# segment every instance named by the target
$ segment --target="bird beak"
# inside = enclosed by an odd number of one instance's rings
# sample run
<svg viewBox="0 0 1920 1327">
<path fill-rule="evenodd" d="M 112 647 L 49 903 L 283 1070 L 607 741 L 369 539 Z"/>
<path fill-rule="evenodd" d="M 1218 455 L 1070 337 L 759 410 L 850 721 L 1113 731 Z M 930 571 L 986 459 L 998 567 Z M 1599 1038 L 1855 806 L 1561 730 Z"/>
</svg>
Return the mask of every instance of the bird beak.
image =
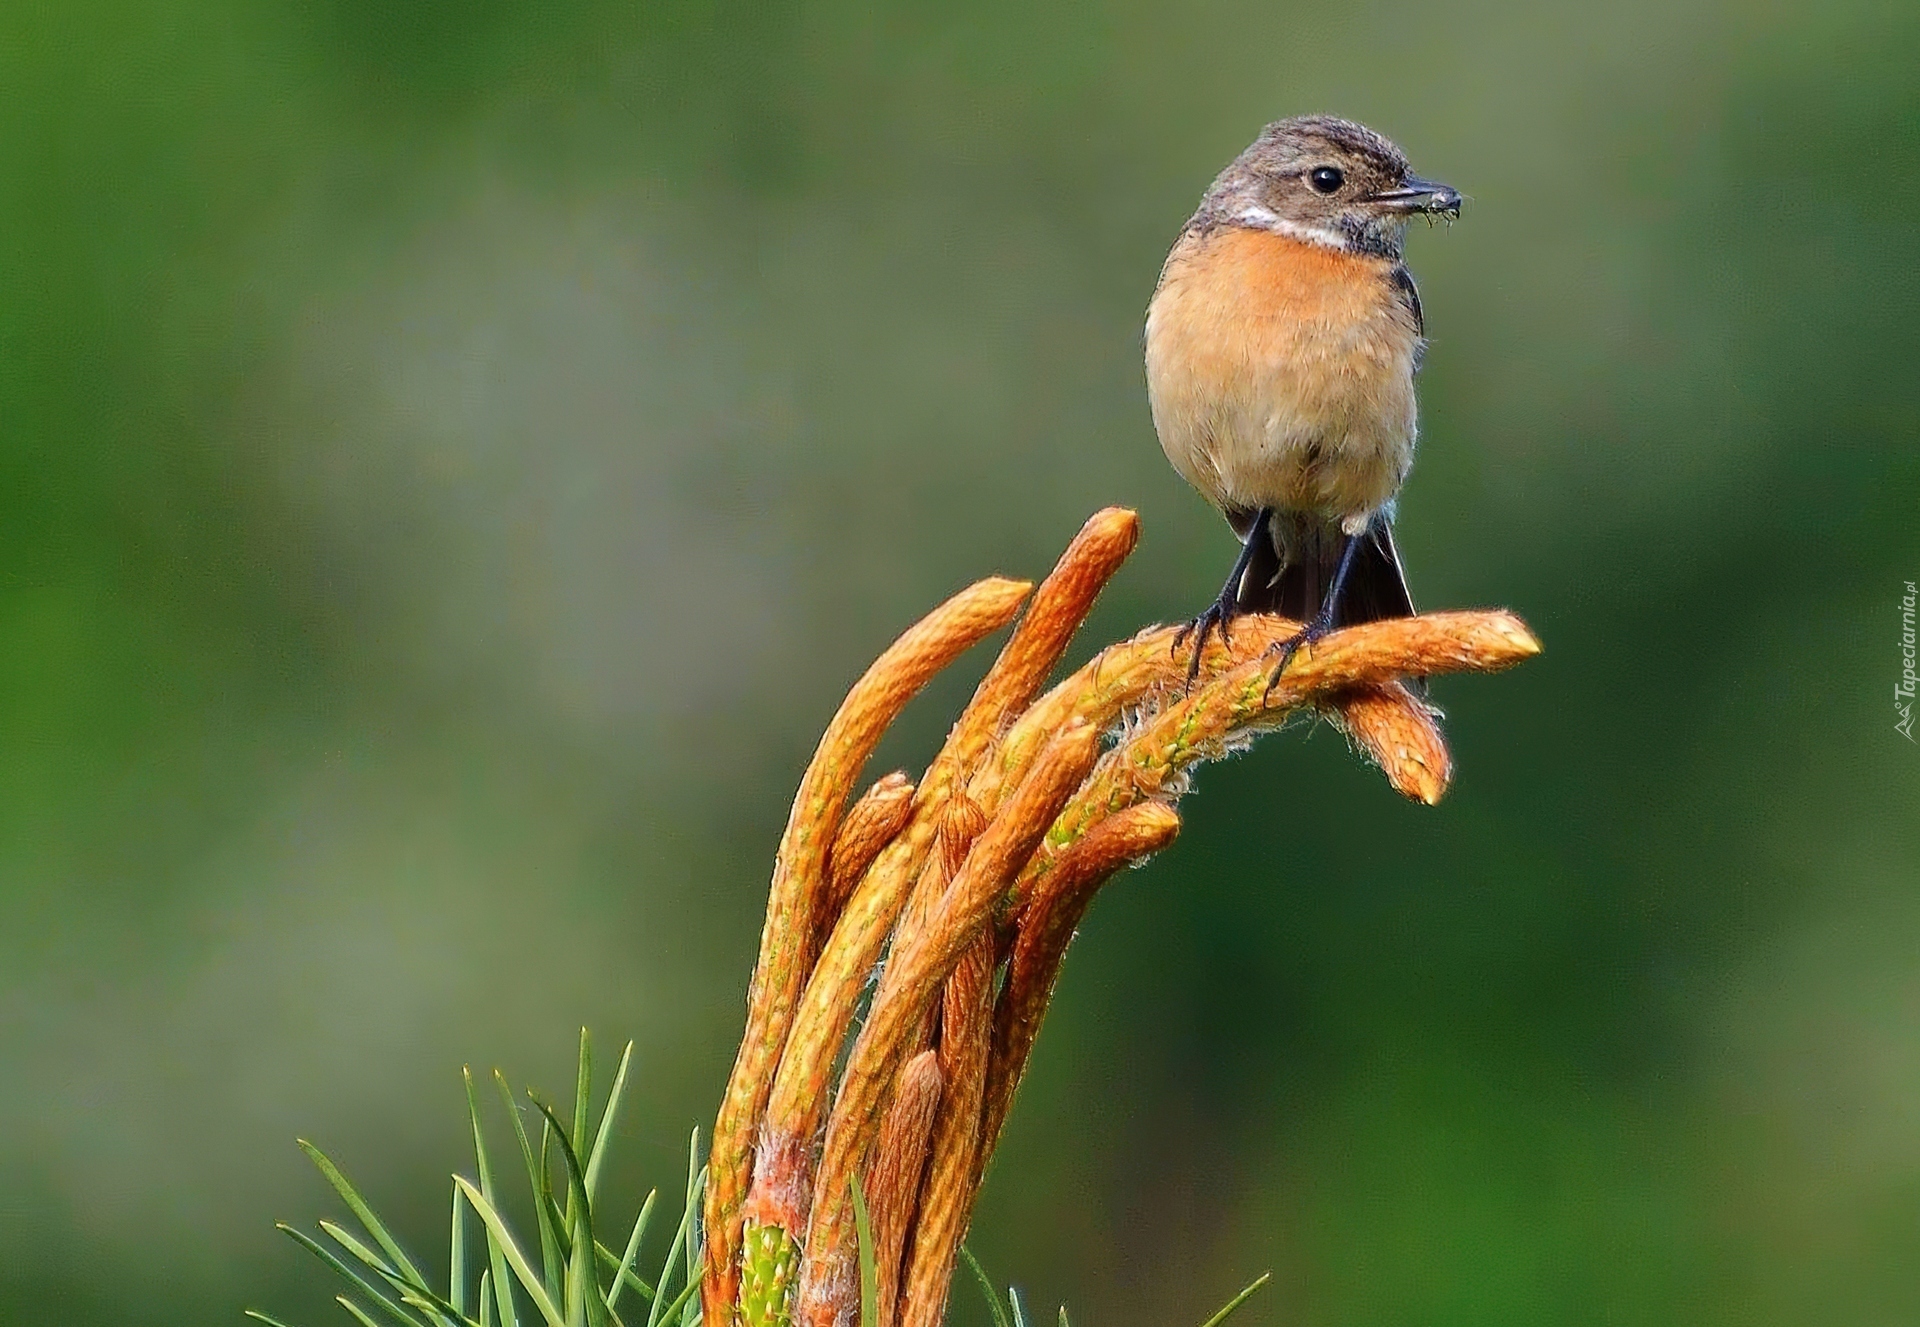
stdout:
<svg viewBox="0 0 1920 1327">
<path fill-rule="evenodd" d="M 1407 175 L 1399 187 L 1371 195 L 1367 201 L 1383 205 L 1392 211 L 1408 215 L 1417 214 L 1440 215 L 1455 218 L 1459 216 L 1463 200 L 1459 192 L 1447 185 Z"/>
</svg>

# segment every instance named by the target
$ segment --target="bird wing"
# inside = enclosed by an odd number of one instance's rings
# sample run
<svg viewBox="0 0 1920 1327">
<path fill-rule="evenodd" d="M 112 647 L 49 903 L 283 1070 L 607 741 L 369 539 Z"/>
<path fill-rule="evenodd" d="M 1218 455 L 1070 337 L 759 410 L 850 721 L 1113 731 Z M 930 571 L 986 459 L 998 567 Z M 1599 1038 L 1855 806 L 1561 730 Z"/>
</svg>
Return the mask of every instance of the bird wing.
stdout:
<svg viewBox="0 0 1920 1327">
<path fill-rule="evenodd" d="M 1389 279 L 1400 302 L 1410 316 L 1418 340 L 1414 352 L 1413 369 L 1417 374 L 1423 361 L 1425 348 L 1424 327 L 1424 315 L 1417 285 L 1410 271 L 1402 264 L 1395 264 L 1389 275 Z"/>
</svg>

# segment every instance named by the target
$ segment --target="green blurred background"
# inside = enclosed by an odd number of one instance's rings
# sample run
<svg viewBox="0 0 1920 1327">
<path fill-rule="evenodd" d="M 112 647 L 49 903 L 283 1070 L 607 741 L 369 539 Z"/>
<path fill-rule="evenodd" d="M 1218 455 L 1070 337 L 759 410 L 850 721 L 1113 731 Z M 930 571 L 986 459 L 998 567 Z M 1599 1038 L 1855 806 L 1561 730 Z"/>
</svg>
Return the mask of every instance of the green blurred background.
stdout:
<svg viewBox="0 0 1920 1327">
<path fill-rule="evenodd" d="M 709 1120 L 734 1045 L 772 847 L 809 745 L 846 685 L 898 628 L 977 574 L 1037 575 L 1095 506 L 1137 506 L 1146 534 L 1079 650 L 1203 604 L 1233 555 L 1230 534 L 1163 464 L 1143 399 L 1140 320 L 1165 248 L 1213 173 L 1271 117 L 1319 109 L 1366 119 L 1471 198 L 1459 225 L 1410 237 L 1429 317 L 1424 446 L 1399 529 L 1423 605 L 1513 605 L 1548 647 L 1513 675 L 1441 682 L 1460 778 L 1439 810 L 1404 805 L 1328 731 L 1297 729 L 1202 777 L 1179 848 L 1114 885 L 1085 926 L 975 1227 L 988 1266 L 1086 1324 L 1195 1322 L 1263 1267 L 1277 1270 L 1249 1324 L 1882 1324 L 1920 1320 L 1920 751 L 1892 730 L 1902 582 L 1919 577 L 1920 8 L 1888 3 L 893 5 L 467 0 L 72 0 L 0 12 L 0 1317 L 13 1323 L 224 1324 L 250 1303 L 297 1321 L 342 1321 L 323 1273 L 270 1227 L 335 1209 L 291 1139 L 321 1140 L 424 1252 L 441 1244 L 447 1172 L 465 1163 L 458 1067 L 470 1061 L 564 1092 L 576 1027 L 639 1043 L 617 1186 L 675 1185 L 688 1128 Z M 975 657 L 911 711 L 882 758 L 923 761 L 984 662 Z"/>
</svg>

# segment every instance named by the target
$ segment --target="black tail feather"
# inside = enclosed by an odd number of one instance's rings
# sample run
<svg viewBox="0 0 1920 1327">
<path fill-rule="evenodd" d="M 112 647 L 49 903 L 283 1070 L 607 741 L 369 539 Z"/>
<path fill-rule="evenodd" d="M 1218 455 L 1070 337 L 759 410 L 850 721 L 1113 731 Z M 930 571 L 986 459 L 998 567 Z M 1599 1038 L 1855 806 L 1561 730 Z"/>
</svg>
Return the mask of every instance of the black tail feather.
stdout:
<svg viewBox="0 0 1920 1327">
<path fill-rule="evenodd" d="M 1275 539 L 1256 548 L 1240 585 L 1238 608 L 1241 612 L 1275 613 L 1303 622 L 1315 618 L 1350 537 L 1361 541 L 1333 614 L 1332 626 L 1338 628 L 1386 618 L 1413 616 L 1415 612 L 1389 524 L 1380 518 L 1358 537 L 1287 529 L 1279 520 L 1274 523 Z M 1278 542 L 1286 540 L 1289 555 L 1283 564 Z"/>
</svg>

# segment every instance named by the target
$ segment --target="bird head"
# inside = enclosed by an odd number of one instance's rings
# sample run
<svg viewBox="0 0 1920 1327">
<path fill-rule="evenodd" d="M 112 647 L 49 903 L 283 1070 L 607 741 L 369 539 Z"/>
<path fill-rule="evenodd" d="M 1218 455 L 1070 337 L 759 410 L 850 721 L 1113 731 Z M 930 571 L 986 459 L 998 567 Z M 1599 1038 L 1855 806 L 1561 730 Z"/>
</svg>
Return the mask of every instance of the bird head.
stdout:
<svg viewBox="0 0 1920 1327">
<path fill-rule="evenodd" d="M 1399 259 L 1407 223 L 1415 216 L 1457 218 L 1463 202 L 1457 189 L 1414 175 L 1404 153 L 1390 140 L 1358 123 L 1327 116 L 1302 116 L 1270 123 L 1249 147 L 1221 173 L 1203 199 L 1194 221 L 1204 226 L 1229 225 L 1268 230 L 1329 247 Z"/>
</svg>

